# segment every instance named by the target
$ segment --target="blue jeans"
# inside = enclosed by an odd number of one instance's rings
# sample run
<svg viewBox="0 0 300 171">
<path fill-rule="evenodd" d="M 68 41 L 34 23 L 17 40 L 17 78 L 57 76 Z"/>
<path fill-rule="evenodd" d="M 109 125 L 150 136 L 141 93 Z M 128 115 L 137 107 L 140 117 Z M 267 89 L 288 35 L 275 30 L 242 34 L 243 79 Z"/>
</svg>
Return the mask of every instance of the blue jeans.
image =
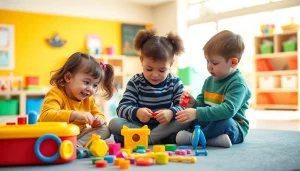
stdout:
<svg viewBox="0 0 300 171">
<path fill-rule="evenodd" d="M 182 130 L 185 130 L 189 128 L 190 123 L 182 124 L 181 124 L 176 121 L 171 121 L 167 124 L 158 124 L 160 123 L 148 125 L 148 127 L 151 131 L 150 132 L 148 143 L 151 144 L 160 144 L 162 139 L 163 139 L 169 136 L 174 133 L 176 134 L 177 133 Z M 115 141 L 122 144 L 123 147 L 124 143 L 124 138 L 121 134 L 121 129 L 123 128 L 123 124 L 130 128 L 140 128 L 146 124 L 144 124 L 135 122 L 131 122 L 123 118 L 122 118 L 117 117 L 112 119 L 109 123 L 109 128 L 111 132 L 114 136 Z"/>
<path fill-rule="evenodd" d="M 200 125 L 202 132 L 203 130 L 204 135 L 207 140 L 218 136 L 223 134 L 227 134 L 229 137 L 232 143 L 232 144 L 236 144 L 244 142 L 243 141 L 242 135 L 240 132 L 237 124 L 235 120 L 231 118 L 228 119 L 216 121 L 202 121 L 194 120 L 191 125 L 190 127 L 193 131 L 195 125 Z"/>
</svg>

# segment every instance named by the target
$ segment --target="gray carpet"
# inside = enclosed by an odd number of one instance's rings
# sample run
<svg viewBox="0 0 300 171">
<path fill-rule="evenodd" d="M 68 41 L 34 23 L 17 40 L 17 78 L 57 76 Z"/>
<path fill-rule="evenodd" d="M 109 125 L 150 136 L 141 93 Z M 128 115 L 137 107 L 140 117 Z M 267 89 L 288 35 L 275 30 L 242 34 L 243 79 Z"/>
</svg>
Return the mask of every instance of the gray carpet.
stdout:
<svg viewBox="0 0 300 171">
<path fill-rule="evenodd" d="M 208 147 L 209 156 L 201 156 L 197 157 L 198 162 L 194 164 L 170 162 L 168 165 L 156 165 L 145 167 L 131 165 L 129 171 L 168 171 L 166 170 L 175 171 L 181 171 L 186 169 L 186 171 L 215 170 L 228 170 L 232 171 L 237 170 L 237 171 L 246 170 L 256 171 L 261 170 L 279 171 L 288 170 L 300 170 L 300 132 L 253 129 L 250 130 L 245 142 L 241 144 L 235 145 L 231 148 L 227 149 L 220 148 Z M 71 171 L 81 170 L 79 171 L 90 170 L 99 170 L 99 168 L 95 168 L 91 163 L 91 158 L 87 159 L 75 160 L 69 163 L 57 165 L 39 166 L 2 167 L 0 170 L 6 170 L 10 171 L 15 170 L 34 170 L 39 171 L 48 170 L 58 171 L 62 170 Z M 109 165 L 108 167 L 100 170 L 120 170 L 117 166 Z"/>
</svg>

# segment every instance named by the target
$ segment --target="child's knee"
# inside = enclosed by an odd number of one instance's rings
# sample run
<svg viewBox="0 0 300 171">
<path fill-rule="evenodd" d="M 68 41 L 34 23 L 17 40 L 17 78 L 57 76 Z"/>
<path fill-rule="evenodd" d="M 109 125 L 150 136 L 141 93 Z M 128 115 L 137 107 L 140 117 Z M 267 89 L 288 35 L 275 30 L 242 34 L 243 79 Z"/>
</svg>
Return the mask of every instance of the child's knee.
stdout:
<svg viewBox="0 0 300 171">
<path fill-rule="evenodd" d="M 100 135 L 102 137 L 100 138 L 104 140 L 110 137 L 111 135 L 111 133 L 107 125 L 102 125 L 102 126 L 96 129 L 96 133 Z"/>
<path fill-rule="evenodd" d="M 114 118 L 110 120 L 108 127 L 112 134 L 119 133 L 120 133 L 121 128 L 122 130 L 122 125 L 120 119 L 121 118 Z"/>
</svg>

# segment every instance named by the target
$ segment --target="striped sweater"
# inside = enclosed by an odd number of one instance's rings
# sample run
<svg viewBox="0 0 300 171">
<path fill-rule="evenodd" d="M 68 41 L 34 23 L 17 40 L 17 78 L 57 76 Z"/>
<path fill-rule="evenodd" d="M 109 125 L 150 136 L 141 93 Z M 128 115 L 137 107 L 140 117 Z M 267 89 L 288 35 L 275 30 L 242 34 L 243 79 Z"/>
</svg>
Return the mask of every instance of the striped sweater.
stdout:
<svg viewBox="0 0 300 171">
<path fill-rule="evenodd" d="M 157 85 L 153 85 L 145 79 L 143 73 L 138 73 L 131 78 L 128 83 L 122 99 L 121 100 L 117 108 L 117 115 L 122 118 L 124 118 L 130 121 L 140 122 L 136 115 L 139 108 L 145 108 L 143 107 L 149 108 L 153 112 L 157 111 L 161 109 L 170 109 L 173 113 L 173 121 L 177 112 L 185 109 L 179 105 L 179 100 L 181 95 L 183 91 L 183 85 L 180 79 L 171 74 L 168 74 L 167 78 L 162 82 Z M 154 123 L 159 123 L 153 117 L 147 124 Z"/>
<path fill-rule="evenodd" d="M 216 80 L 211 76 L 206 79 L 202 89 L 202 93 L 198 95 L 196 100 L 195 107 L 197 111 L 197 119 L 200 121 L 214 121 L 232 118 L 236 121 L 244 139 L 248 131 L 249 127 L 249 121 L 246 119 L 245 112 L 248 108 L 248 101 L 251 97 L 251 93 L 247 86 L 247 85 L 238 68 L 236 71 L 224 79 L 222 80 Z"/>
</svg>

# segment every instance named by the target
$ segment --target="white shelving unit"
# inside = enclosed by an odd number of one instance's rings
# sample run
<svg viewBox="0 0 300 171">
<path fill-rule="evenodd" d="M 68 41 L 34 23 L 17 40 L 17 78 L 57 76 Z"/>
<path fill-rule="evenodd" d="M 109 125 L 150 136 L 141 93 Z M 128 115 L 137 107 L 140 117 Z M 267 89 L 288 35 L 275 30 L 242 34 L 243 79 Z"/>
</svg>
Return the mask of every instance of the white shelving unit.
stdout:
<svg viewBox="0 0 300 171">
<path fill-rule="evenodd" d="M 299 79 L 299 68 L 300 64 L 299 57 L 299 43 L 300 41 L 299 30 L 294 30 L 292 31 L 287 31 L 282 33 L 266 35 L 256 36 L 255 39 L 254 73 L 254 90 L 253 94 L 255 102 L 254 103 L 254 109 L 266 109 L 289 110 L 300 110 Z M 283 47 L 283 43 L 293 37 L 296 37 L 297 43 L 297 51 L 284 52 Z M 273 41 L 273 53 L 261 54 L 260 50 L 260 46 L 264 40 Z M 288 83 L 288 87 L 286 86 Z"/>
</svg>

